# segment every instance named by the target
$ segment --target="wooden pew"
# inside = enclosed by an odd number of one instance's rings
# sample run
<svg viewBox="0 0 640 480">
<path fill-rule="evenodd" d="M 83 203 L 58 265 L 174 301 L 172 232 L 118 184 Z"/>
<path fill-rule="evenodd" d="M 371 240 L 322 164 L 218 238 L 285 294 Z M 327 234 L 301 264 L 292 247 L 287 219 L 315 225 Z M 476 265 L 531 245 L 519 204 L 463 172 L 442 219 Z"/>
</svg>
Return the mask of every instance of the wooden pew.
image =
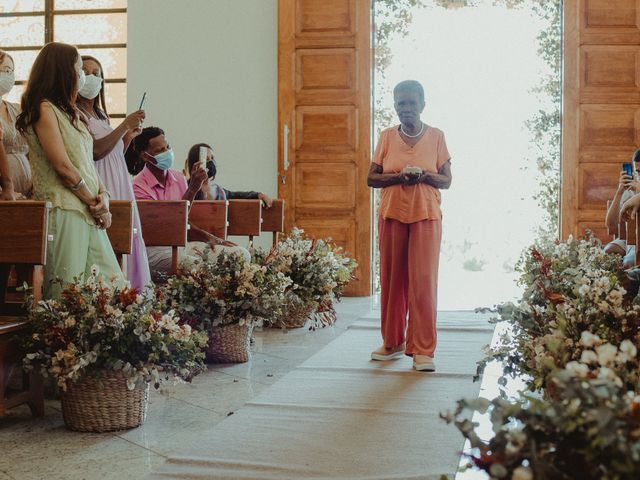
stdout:
<svg viewBox="0 0 640 480">
<path fill-rule="evenodd" d="M 112 223 L 110 227 L 107 231 L 108 236 L 113 249 L 118 259 L 121 268 L 126 277 L 126 271 L 124 259 L 124 255 L 131 255 L 134 229 L 133 228 L 133 201 L 114 200 L 110 202 L 110 209 L 112 216 Z"/>
<path fill-rule="evenodd" d="M 6 292 L 11 265 L 21 265 L 29 270 L 29 282 L 33 289 L 33 294 L 36 301 L 42 299 L 43 267 L 46 262 L 46 253 L 48 236 L 48 216 L 51 206 L 48 202 L 20 201 L 18 202 L 0 202 L 0 225 L 4 225 L 0 232 L 0 416 L 4 415 L 8 409 L 26 403 L 34 416 L 44 416 L 44 399 L 42 378 L 38 372 L 24 377 L 22 392 L 7 393 L 7 387 L 14 369 L 20 360 L 20 351 L 12 337 L 26 327 L 26 321 L 21 303 L 8 301 Z"/>
<path fill-rule="evenodd" d="M 271 208 L 262 208 L 262 226 L 261 230 L 265 232 L 273 232 L 273 245 L 275 246 L 278 241 L 279 233 L 284 232 L 284 209 L 285 201 L 281 199 L 275 199 Z"/>
<path fill-rule="evenodd" d="M 222 239 L 226 239 L 228 228 L 228 215 L 229 201 L 219 200 L 214 201 L 206 200 L 197 200 L 191 203 L 189 214 L 189 223 L 192 224 L 202 230 L 212 234 Z"/>
<path fill-rule="evenodd" d="M 172 274 L 177 272 L 179 260 L 178 247 L 185 247 L 187 243 L 188 217 L 188 200 L 171 201 L 138 200 L 137 203 L 140 218 L 142 233 L 146 246 L 151 247 L 155 246 L 172 247 Z"/>
<path fill-rule="evenodd" d="M 232 236 L 248 236 L 251 243 L 253 240 L 254 236 L 259 236 L 261 232 L 262 216 L 262 204 L 261 200 L 256 200 L 249 199 L 245 200 L 229 200 L 228 215 L 228 224 L 227 235 Z"/>
</svg>

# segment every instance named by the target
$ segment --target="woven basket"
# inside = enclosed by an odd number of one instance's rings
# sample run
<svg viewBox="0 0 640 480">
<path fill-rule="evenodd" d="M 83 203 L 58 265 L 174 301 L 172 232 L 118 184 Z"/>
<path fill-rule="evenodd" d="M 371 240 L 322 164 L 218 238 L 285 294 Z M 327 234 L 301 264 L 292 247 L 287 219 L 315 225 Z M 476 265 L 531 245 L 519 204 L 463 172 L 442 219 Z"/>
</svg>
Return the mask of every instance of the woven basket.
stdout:
<svg viewBox="0 0 640 480">
<path fill-rule="evenodd" d="M 88 376 L 77 382 L 68 382 L 67 391 L 61 391 L 62 410 L 65 424 L 70 430 L 86 432 L 105 432 L 135 428 L 142 424 L 145 418 L 149 392 L 148 383 L 144 388 L 128 389 L 125 376 L 122 371 L 105 370 L 101 376 L 97 377 Z"/>
<path fill-rule="evenodd" d="M 250 322 L 241 326 L 236 324 L 226 325 L 215 327 L 209 330 L 209 342 L 206 348 L 206 361 L 210 363 L 244 363 L 248 361 L 250 356 L 250 339 L 253 328 L 253 324 Z"/>
<path fill-rule="evenodd" d="M 287 308 L 284 312 L 280 323 L 285 328 L 301 328 L 305 326 L 310 316 L 313 312 L 313 306 L 295 302 L 291 302 L 287 307 Z"/>
</svg>

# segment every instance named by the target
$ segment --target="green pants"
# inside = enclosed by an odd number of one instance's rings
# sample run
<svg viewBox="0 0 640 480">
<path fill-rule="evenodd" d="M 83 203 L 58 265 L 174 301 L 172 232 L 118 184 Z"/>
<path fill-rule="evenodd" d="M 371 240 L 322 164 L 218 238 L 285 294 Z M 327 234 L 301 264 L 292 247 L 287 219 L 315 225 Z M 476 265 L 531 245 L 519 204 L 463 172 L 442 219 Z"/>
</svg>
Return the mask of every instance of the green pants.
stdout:
<svg viewBox="0 0 640 480">
<path fill-rule="evenodd" d="M 59 297 L 62 287 L 58 282 L 52 282 L 57 278 L 61 278 L 65 284 L 72 282 L 74 278 L 83 273 L 90 274 L 92 266 L 96 265 L 100 274 L 110 281 L 124 284 L 124 278 L 108 238 L 106 231 L 88 224 L 79 212 L 55 208 L 50 211 L 48 230 L 54 239 L 47 244 L 47 261 L 42 295 L 46 299 Z"/>
</svg>

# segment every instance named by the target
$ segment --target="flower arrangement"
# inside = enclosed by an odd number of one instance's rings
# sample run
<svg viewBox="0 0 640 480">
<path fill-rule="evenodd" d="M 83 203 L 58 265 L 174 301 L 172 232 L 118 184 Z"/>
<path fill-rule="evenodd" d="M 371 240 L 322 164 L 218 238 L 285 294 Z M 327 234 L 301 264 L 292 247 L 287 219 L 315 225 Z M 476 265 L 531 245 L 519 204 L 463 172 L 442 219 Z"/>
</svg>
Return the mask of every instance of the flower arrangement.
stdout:
<svg viewBox="0 0 640 480">
<path fill-rule="evenodd" d="M 317 324 L 324 326 L 334 324 L 336 317 L 333 301 L 340 298 L 345 287 L 353 278 L 353 272 L 357 265 L 355 261 L 344 254 L 341 249 L 330 241 L 321 239 L 313 240 L 305 237 L 303 230 L 294 228 L 291 233 L 281 241 L 268 253 L 253 251 L 253 262 L 263 266 L 272 274 L 281 274 L 290 278 L 292 283 L 287 292 L 284 312 L 276 312 L 286 317 L 287 311 L 300 310 L 313 314 Z M 279 315 L 272 315 L 269 320 L 273 324 L 278 324 Z"/>
<path fill-rule="evenodd" d="M 612 349 L 602 344 L 609 342 L 618 345 L 627 345 L 626 339 L 633 345 L 640 343 L 640 308 L 627 293 L 629 283 L 618 256 L 605 254 L 599 242 L 591 238 L 576 240 L 570 238 L 567 242 L 548 243 L 532 248 L 520 265 L 522 274 L 520 282 L 526 291 L 518 304 L 509 303 L 498 307 L 499 320 L 507 322 L 510 327 L 480 366 L 480 371 L 488 361 L 497 360 L 504 362 L 504 374 L 512 377 L 523 376 L 529 379 L 528 385 L 532 391 L 544 388 L 551 372 L 579 360 L 585 355 L 592 359 L 592 354 L 603 355 Z M 588 350 L 596 344 L 599 353 Z"/>
<path fill-rule="evenodd" d="M 636 479 L 640 470 L 640 389 L 630 390 L 612 375 L 589 375 L 590 365 L 579 363 L 553 372 L 548 383 L 555 392 L 552 397 L 543 399 L 533 394 L 520 394 L 514 399 L 497 398 L 491 401 L 481 398 L 469 401 L 459 401 L 455 412 L 443 416 L 448 423 L 454 423 L 471 445 L 473 453 L 469 454 L 469 467 L 485 471 L 491 479 L 531 480 L 535 479 L 628 480 Z M 476 424 L 469 420 L 468 411 L 489 414 L 494 435 L 487 442 L 480 439 L 475 431 Z M 624 352 L 627 347 L 621 345 L 612 347 L 611 351 Z"/>
<path fill-rule="evenodd" d="M 270 275 L 265 266 L 246 261 L 242 255 L 231 253 L 222 253 L 214 257 L 208 247 L 201 253 L 198 262 L 181 264 L 177 275 L 169 278 L 167 282 L 160 290 L 166 308 L 175 310 L 186 323 L 199 330 L 208 330 L 214 327 L 233 324 L 243 325 L 247 323 L 258 324 L 284 303 L 286 290 L 292 282 L 286 275 L 279 272 Z"/>
<path fill-rule="evenodd" d="M 460 400 L 454 412 L 442 416 L 449 423 L 454 423 L 474 449 L 468 467 L 486 471 L 490 478 L 520 480 L 549 479 L 622 480 L 638 478 L 640 470 L 640 359 L 637 354 L 640 343 L 640 309 L 634 298 L 637 288 L 622 269 L 619 256 L 605 254 L 599 242 L 591 237 L 580 240 L 540 244 L 530 250 L 520 263 L 521 283 L 525 288 L 522 300 L 498 307 L 499 319 L 506 322 L 509 329 L 479 365 L 480 372 L 489 361 L 502 361 L 503 376 L 497 381 L 504 386 L 510 376 L 527 379 L 527 391 L 510 397 L 503 391 L 500 397 L 490 401 L 486 399 Z M 490 416 L 494 434 L 487 440 L 481 440 L 475 430 L 478 424 L 469 420 L 468 411 Z"/>
<path fill-rule="evenodd" d="M 189 325 L 181 325 L 174 311 L 163 311 L 159 301 L 152 292 L 140 293 L 129 286 L 119 287 L 107 284 L 94 266 L 90 275 L 81 275 L 68 285 L 64 285 L 60 298 L 38 302 L 29 313 L 29 329 L 23 344 L 26 353 L 24 364 L 27 371 L 38 367 L 42 373 L 52 375 L 61 389 L 65 392 L 69 382 L 75 382 L 87 376 L 99 376 L 104 370 L 121 371 L 126 376 L 127 386 L 130 390 L 145 383 L 153 383 L 156 389 L 163 378 L 182 379 L 188 381 L 203 368 L 204 356 L 201 351 L 206 342 L 206 336 L 192 330 Z"/>
</svg>

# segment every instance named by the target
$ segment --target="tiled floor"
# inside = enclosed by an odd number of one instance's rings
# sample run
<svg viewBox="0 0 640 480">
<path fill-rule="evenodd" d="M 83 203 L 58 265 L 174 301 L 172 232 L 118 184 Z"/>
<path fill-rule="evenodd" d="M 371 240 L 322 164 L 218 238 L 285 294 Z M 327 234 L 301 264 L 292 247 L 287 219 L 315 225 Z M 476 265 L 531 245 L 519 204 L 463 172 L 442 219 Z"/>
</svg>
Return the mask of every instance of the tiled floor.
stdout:
<svg viewBox="0 0 640 480">
<path fill-rule="evenodd" d="M 143 426 L 129 431 L 110 434 L 85 434 L 68 431 L 64 426 L 59 401 L 47 400 L 45 417 L 32 420 L 27 407 L 12 409 L 6 417 L 0 419 L 0 480 L 18 480 L 45 479 L 49 480 L 138 479 L 159 466 L 176 447 L 186 448 L 201 437 L 200 433 L 211 428 L 338 336 L 353 322 L 371 310 L 371 300 L 367 298 L 345 298 L 337 307 L 339 318 L 335 327 L 312 332 L 302 329 L 286 332 L 270 329 L 256 332 L 252 360 L 246 364 L 224 365 L 212 365 L 207 372 L 195 378 L 192 384 L 163 386 L 159 391 L 152 391 L 147 417 Z"/>
</svg>

